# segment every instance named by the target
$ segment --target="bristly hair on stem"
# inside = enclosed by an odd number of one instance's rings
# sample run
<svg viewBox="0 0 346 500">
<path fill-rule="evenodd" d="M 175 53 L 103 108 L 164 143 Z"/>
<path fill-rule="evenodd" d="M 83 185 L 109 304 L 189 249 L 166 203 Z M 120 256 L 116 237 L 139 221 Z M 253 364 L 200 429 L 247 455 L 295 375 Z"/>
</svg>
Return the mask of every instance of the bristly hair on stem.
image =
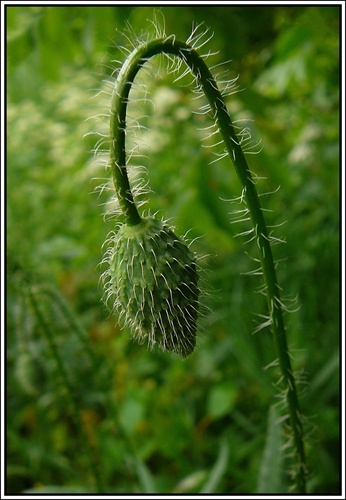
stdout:
<svg viewBox="0 0 346 500">
<path fill-rule="evenodd" d="M 131 49 L 124 51 L 125 61 L 117 73 L 110 104 L 110 165 L 116 194 L 125 222 L 115 234 L 108 259 L 110 270 L 106 273 L 111 283 L 107 293 L 115 296 L 116 307 L 125 318 L 125 324 L 134 330 L 136 337 L 148 338 L 151 345 L 157 342 L 165 349 L 176 352 L 184 357 L 192 352 L 195 342 L 196 327 L 195 323 L 198 310 L 198 287 L 194 256 L 188 253 L 182 241 L 155 219 L 145 218 L 139 213 L 128 177 L 128 159 L 125 145 L 127 125 L 127 107 L 130 100 L 130 91 L 139 71 L 144 70 L 153 56 L 164 55 L 169 62 L 168 71 L 176 75 L 176 81 L 188 74 L 192 76 L 198 98 L 203 93 L 209 103 L 201 108 L 201 114 L 208 113 L 214 120 L 210 134 L 221 133 L 223 150 L 216 154 L 216 160 L 228 156 L 235 169 L 242 186 L 241 203 L 241 218 L 247 216 L 253 225 L 248 235 L 256 242 L 268 308 L 266 323 L 271 329 L 281 372 L 291 426 L 295 463 L 296 492 L 304 493 L 307 473 L 304 448 L 303 429 L 295 378 L 292 370 L 283 316 L 283 306 L 271 246 L 275 242 L 267 227 L 256 186 L 256 180 L 249 168 L 244 153 L 249 152 L 250 133 L 247 128 L 238 129 L 238 125 L 232 122 L 225 103 L 225 97 L 237 91 L 236 80 L 229 82 L 220 75 L 215 79 L 205 61 L 212 53 L 199 53 L 209 40 L 208 31 L 201 31 L 196 26 L 187 42 L 178 41 L 174 35 L 166 36 L 162 30 L 158 31 L 155 37 L 132 43 Z M 159 272 L 153 272 L 154 263 Z M 148 259 L 152 263 L 147 267 Z"/>
</svg>

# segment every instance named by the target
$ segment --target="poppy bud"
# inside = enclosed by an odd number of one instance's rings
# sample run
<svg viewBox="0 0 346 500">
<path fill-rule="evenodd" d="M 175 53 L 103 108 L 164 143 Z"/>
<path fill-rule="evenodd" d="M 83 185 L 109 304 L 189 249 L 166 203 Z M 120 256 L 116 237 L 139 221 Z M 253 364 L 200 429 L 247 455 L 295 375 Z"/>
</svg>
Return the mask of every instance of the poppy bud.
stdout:
<svg viewBox="0 0 346 500">
<path fill-rule="evenodd" d="M 175 352 L 184 358 L 193 352 L 196 342 L 196 323 L 198 312 L 198 298 L 199 294 L 198 279 L 194 255 L 183 240 L 175 235 L 172 229 L 163 222 L 152 217 L 144 218 L 139 224 L 132 226 L 123 224 L 113 239 L 114 245 L 111 251 L 109 276 L 111 289 L 115 297 L 115 307 L 125 326 L 129 327 L 133 337 L 141 343 L 147 340 L 149 346 L 152 347 L 157 343 L 163 350 Z"/>
</svg>

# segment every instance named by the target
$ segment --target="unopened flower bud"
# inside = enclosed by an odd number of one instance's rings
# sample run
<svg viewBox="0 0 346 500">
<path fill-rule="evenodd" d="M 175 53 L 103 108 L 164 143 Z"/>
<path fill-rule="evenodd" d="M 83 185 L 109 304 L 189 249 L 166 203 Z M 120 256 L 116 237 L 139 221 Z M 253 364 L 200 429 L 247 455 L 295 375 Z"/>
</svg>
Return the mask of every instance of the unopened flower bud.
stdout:
<svg viewBox="0 0 346 500">
<path fill-rule="evenodd" d="M 113 239 L 114 245 L 110 259 L 110 286 L 115 298 L 115 307 L 125 326 L 129 327 L 134 338 L 141 342 L 147 341 L 151 348 L 157 343 L 164 350 L 171 351 L 185 357 L 193 352 L 196 342 L 196 323 L 198 312 L 198 298 L 199 294 L 198 279 L 194 255 L 183 240 L 175 235 L 172 229 L 162 221 L 151 217 L 142 219 L 141 223 L 134 226 L 123 224 Z"/>
</svg>

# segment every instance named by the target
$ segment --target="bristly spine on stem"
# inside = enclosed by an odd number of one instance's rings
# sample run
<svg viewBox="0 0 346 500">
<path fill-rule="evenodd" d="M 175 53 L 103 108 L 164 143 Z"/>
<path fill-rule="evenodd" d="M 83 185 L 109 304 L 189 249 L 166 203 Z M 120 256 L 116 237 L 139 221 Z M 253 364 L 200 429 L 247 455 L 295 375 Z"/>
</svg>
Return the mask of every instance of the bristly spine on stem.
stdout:
<svg viewBox="0 0 346 500">
<path fill-rule="evenodd" d="M 210 52 L 201 56 L 198 52 L 207 41 L 205 33 L 199 34 L 196 28 L 187 42 L 177 41 L 174 35 L 166 36 L 160 32 L 156 38 L 144 41 L 125 54 L 126 60 L 118 73 L 111 100 L 110 125 L 110 165 L 118 201 L 126 222 L 112 238 L 113 245 L 108 256 L 109 270 L 105 272 L 108 279 L 107 297 L 114 296 L 115 307 L 137 339 L 142 342 L 147 337 L 150 346 L 158 342 L 162 348 L 176 352 L 184 357 L 192 352 L 195 344 L 199 289 L 195 258 L 182 239 L 176 237 L 172 229 L 153 217 L 141 217 L 133 197 L 127 172 L 127 161 L 125 145 L 127 112 L 130 90 L 138 72 L 154 56 L 164 54 L 171 63 L 169 69 L 173 74 L 184 62 L 186 66 L 183 76 L 189 72 L 193 75 L 197 97 L 203 92 L 209 104 L 201 108 L 201 113 L 210 113 L 215 120 L 215 125 L 211 127 L 210 136 L 220 132 L 223 140 L 224 150 L 216 154 L 216 160 L 229 155 L 242 185 L 240 201 L 245 207 L 240 209 L 240 219 L 249 218 L 253 224 L 249 235 L 257 244 L 269 312 L 265 323 L 271 328 L 284 384 L 293 438 L 297 492 L 305 492 L 306 472 L 302 422 L 297 393 L 296 384 L 291 365 L 284 324 L 282 304 L 271 247 L 273 239 L 267 228 L 255 184 L 255 179 L 248 167 L 244 154 L 248 150 L 250 135 L 248 129 L 244 127 L 237 135 L 226 106 L 224 98 L 237 90 L 236 82 L 226 82 L 221 92 L 205 61 Z"/>
</svg>

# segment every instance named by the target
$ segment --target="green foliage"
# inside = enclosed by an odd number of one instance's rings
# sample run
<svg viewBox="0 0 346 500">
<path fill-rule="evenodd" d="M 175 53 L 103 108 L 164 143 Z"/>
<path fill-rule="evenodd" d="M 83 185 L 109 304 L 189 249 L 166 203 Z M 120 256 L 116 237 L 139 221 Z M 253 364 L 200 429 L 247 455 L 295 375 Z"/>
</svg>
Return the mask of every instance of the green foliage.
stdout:
<svg viewBox="0 0 346 500">
<path fill-rule="evenodd" d="M 257 493 L 279 493 L 285 490 L 285 489 L 282 483 L 283 461 L 283 439 L 282 426 L 280 423 L 279 413 L 275 407 L 271 407 L 268 416 L 268 423 L 266 441 L 258 480 Z"/>
<path fill-rule="evenodd" d="M 100 128 L 95 119 L 85 120 L 104 110 L 101 96 L 92 101 L 90 89 L 100 88 L 101 77 L 95 75 L 96 66 L 122 57 L 109 44 L 128 18 L 136 31 L 141 31 L 144 19 L 153 17 L 153 8 L 113 7 L 13 6 L 7 8 L 8 53 L 7 164 L 7 492 L 95 492 L 97 481 L 107 493 L 197 492 L 244 493 L 285 487 L 286 456 L 281 456 L 281 471 L 274 471 L 270 457 L 281 444 L 274 414 L 265 417 L 275 394 L 269 383 L 277 380 L 275 367 L 264 370 L 275 358 L 268 330 L 252 335 L 265 308 L 263 295 L 257 293 L 262 278 L 243 274 L 257 267 L 246 254 L 255 255 L 251 245 L 243 245 L 245 238 L 235 236 L 249 227 L 229 223 L 238 204 L 224 201 L 238 197 L 242 191 L 226 159 L 207 165 L 215 157 L 200 145 L 200 129 L 209 124 L 203 117 L 190 113 L 195 105 L 189 90 L 174 84 L 165 76 L 154 85 L 146 81 L 154 107 L 148 102 L 141 103 L 136 112 L 147 129 L 136 133 L 153 192 L 148 207 L 173 220 L 181 235 L 192 227 L 193 250 L 201 254 L 210 311 L 201 321 L 196 353 L 185 361 L 135 345 L 103 308 L 99 286 L 101 247 L 114 222 L 101 220 L 110 193 L 90 194 L 108 174 L 91 160 L 95 139 L 84 134 Z M 235 118 L 251 118 L 254 137 L 262 137 L 263 151 L 249 158 L 250 168 L 266 180 L 258 181 L 259 192 L 268 193 L 282 186 L 274 195 L 262 197 L 269 225 L 285 223 L 274 233 L 288 242 L 274 248 L 283 295 L 298 297 L 299 310 L 287 317 L 289 345 L 293 348 L 294 366 L 301 374 L 302 408 L 308 432 L 307 456 L 311 474 L 307 490 L 312 493 L 336 494 L 339 490 L 339 229 L 339 79 L 339 11 L 337 7 L 178 6 L 161 8 L 166 20 L 166 31 L 187 39 L 193 21 L 206 21 L 216 33 L 209 48 L 220 51 L 214 63 L 233 58 L 229 69 L 245 90 L 228 98 L 228 107 Z M 42 325 L 46 325 L 69 382 L 74 404 L 68 393 Z M 40 312 L 34 308 L 29 294 L 33 293 Z"/>
</svg>

